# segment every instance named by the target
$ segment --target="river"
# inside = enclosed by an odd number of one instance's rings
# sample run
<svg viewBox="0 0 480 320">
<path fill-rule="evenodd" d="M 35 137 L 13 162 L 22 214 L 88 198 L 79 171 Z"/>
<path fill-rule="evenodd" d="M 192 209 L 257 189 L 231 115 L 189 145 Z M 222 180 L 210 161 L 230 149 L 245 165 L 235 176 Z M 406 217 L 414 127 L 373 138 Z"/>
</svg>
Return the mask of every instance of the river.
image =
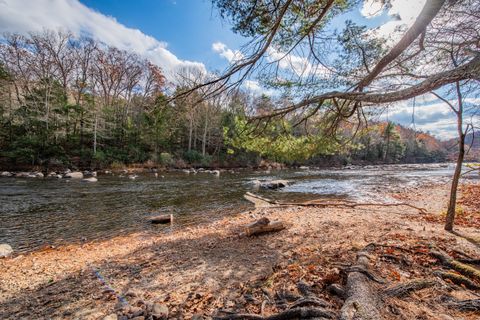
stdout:
<svg viewBox="0 0 480 320">
<path fill-rule="evenodd" d="M 185 226 L 246 209 L 252 206 L 241 197 L 246 191 L 257 192 L 272 198 L 288 200 L 307 200 L 322 197 L 347 198 L 356 200 L 390 201 L 383 196 L 384 191 L 399 192 L 406 186 L 414 186 L 432 182 L 447 183 L 453 174 L 453 164 L 431 164 L 426 165 L 390 165 L 358 167 L 349 167 L 341 169 L 292 169 L 267 172 L 263 171 L 250 171 L 224 172 L 218 177 L 209 173 L 187 174 L 181 171 L 160 173 L 157 179 L 152 173 L 140 174 L 135 181 L 118 175 L 100 175 L 96 183 L 87 183 L 79 180 L 22 178 L 0 178 L 0 243 L 8 243 L 17 251 L 30 251 L 46 245 L 55 245 L 63 243 L 99 239 L 144 230 L 155 232 L 168 231 L 168 227 L 148 224 L 148 217 L 156 214 L 173 213 L 176 227 Z M 253 180 L 286 179 L 293 183 L 282 190 L 255 190 Z"/>
</svg>

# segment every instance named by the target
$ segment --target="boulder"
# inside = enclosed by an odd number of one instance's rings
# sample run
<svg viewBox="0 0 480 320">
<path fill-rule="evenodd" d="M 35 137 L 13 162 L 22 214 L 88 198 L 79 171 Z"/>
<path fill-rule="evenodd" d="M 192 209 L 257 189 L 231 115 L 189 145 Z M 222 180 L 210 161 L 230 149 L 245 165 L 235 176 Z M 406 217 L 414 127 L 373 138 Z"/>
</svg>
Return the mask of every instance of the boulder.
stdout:
<svg viewBox="0 0 480 320">
<path fill-rule="evenodd" d="M 13 253 L 13 250 L 11 246 L 7 244 L 0 244 L 0 258 L 8 257 L 9 256 Z"/>
<path fill-rule="evenodd" d="M 84 177 L 82 172 L 76 171 L 74 172 L 69 172 L 67 173 L 62 177 L 66 178 L 71 179 L 69 178 L 74 179 L 83 179 L 83 177 Z"/>
<path fill-rule="evenodd" d="M 15 177 L 26 178 L 26 177 L 30 177 L 30 173 L 26 172 L 17 172 L 15 175 Z"/>
<path fill-rule="evenodd" d="M 39 178 L 44 178 L 44 174 L 41 172 L 35 172 L 33 173 L 34 177 Z"/>
<path fill-rule="evenodd" d="M 2 173 L 1 171 L 0 176 L 5 177 L 12 177 L 13 175 L 13 173 L 6 171 L 3 172 Z"/>
<path fill-rule="evenodd" d="M 282 188 L 288 186 L 289 182 L 286 180 L 273 180 L 271 181 L 266 181 L 261 183 L 260 186 L 261 188 L 268 189 L 275 189 Z"/>
<path fill-rule="evenodd" d="M 97 182 L 98 180 L 97 178 L 92 176 L 92 177 L 82 179 L 82 181 L 87 182 Z"/>
</svg>

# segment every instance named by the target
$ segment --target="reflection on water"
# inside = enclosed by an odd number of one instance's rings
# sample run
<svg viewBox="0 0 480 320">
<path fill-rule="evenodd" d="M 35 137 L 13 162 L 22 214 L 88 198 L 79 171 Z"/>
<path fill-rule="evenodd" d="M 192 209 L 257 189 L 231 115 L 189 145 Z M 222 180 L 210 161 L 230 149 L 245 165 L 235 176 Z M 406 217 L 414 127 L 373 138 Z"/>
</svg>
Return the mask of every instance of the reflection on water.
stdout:
<svg viewBox="0 0 480 320">
<path fill-rule="evenodd" d="M 241 211 L 250 206 L 242 197 L 246 191 L 254 191 L 252 181 L 256 179 L 288 179 L 294 183 L 280 191 L 259 191 L 265 195 L 278 199 L 303 200 L 321 197 L 337 197 L 376 198 L 379 188 L 393 190 L 405 185 L 413 185 L 423 182 L 448 181 L 454 166 L 426 165 L 390 166 L 368 167 L 361 169 L 325 170 L 295 170 L 273 171 L 269 174 L 262 172 L 222 173 L 219 178 L 209 173 L 187 174 L 181 172 L 163 173 L 164 177 L 156 179 L 152 174 L 141 175 L 135 181 L 122 176 L 100 175 L 97 183 L 86 183 L 74 180 L 0 178 L 0 243 L 9 243 L 16 251 L 30 250 L 46 244 L 53 244 L 84 239 L 98 239 L 140 230 L 151 230 L 157 232 L 164 227 L 152 226 L 146 222 L 146 217 L 160 213 L 173 213 L 177 225 L 201 221 L 202 217 L 220 215 Z"/>
</svg>

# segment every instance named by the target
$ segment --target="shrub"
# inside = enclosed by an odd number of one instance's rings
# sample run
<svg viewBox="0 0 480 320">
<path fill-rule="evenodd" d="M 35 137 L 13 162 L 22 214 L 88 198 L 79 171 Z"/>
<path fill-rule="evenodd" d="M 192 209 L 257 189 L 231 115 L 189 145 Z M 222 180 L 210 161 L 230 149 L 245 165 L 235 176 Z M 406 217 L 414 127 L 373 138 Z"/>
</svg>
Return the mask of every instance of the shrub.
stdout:
<svg viewBox="0 0 480 320">
<path fill-rule="evenodd" d="M 167 166 L 171 166 L 174 164 L 174 160 L 171 154 L 166 152 L 161 152 L 163 153 L 160 153 L 159 161 L 162 165 Z"/>
</svg>

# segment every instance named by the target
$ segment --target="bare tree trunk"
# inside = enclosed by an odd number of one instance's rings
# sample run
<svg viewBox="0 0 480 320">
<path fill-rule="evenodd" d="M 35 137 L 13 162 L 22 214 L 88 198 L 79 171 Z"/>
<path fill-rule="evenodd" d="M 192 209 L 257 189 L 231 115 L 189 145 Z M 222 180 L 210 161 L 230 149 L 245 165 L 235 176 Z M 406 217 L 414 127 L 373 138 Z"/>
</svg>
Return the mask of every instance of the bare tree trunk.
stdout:
<svg viewBox="0 0 480 320">
<path fill-rule="evenodd" d="M 451 186 L 449 202 L 447 213 L 445 226 L 445 230 L 452 231 L 455 217 L 457 193 L 458 186 L 462 168 L 465 152 L 465 134 L 463 130 L 463 104 L 462 97 L 460 89 L 460 85 L 457 81 L 456 85 L 458 104 L 458 109 L 456 113 L 457 117 L 457 129 L 459 141 L 459 153 L 457 158 L 455 170 Z"/>
<path fill-rule="evenodd" d="M 205 156 L 206 154 L 206 145 L 208 126 L 208 110 L 206 105 L 206 107 L 205 118 L 203 134 L 202 145 L 202 156 Z"/>
<path fill-rule="evenodd" d="M 192 143 L 193 124 L 193 116 L 194 115 L 190 114 L 189 125 L 189 134 L 188 147 L 188 151 L 191 151 Z"/>
<path fill-rule="evenodd" d="M 97 119 L 97 115 L 95 113 L 94 128 L 94 135 L 93 152 L 94 156 L 96 155 L 97 139 L 97 123 L 98 123 Z"/>
</svg>

